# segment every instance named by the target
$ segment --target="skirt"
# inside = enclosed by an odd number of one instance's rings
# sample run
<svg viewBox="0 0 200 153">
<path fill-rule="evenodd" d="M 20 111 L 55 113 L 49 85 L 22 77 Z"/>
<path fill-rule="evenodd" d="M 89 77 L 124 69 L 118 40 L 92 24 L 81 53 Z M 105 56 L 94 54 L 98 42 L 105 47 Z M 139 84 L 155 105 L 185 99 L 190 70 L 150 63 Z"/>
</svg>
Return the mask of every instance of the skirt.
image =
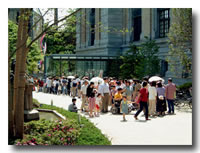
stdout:
<svg viewBox="0 0 200 153">
<path fill-rule="evenodd" d="M 167 110 L 166 103 L 165 97 L 164 100 L 159 100 L 161 99 L 157 98 L 156 111 L 159 112 L 163 112 Z"/>
<path fill-rule="evenodd" d="M 91 98 L 90 96 L 89 99 L 89 110 L 93 110 L 95 107 L 95 97 Z"/>
</svg>

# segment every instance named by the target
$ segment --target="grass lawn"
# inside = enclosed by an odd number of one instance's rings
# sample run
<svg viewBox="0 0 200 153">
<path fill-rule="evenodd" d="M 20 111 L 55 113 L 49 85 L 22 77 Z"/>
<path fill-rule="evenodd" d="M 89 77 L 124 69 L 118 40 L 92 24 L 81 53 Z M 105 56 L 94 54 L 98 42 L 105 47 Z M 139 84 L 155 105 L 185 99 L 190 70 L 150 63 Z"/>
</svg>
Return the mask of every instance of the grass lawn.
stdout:
<svg viewBox="0 0 200 153">
<path fill-rule="evenodd" d="M 81 124 L 83 124 L 83 127 L 80 128 L 80 135 L 79 135 L 75 144 L 76 145 L 111 145 L 111 141 L 109 141 L 107 137 L 103 134 L 101 132 L 97 127 L 86 118 L 81 116 Z M 55 110 L 59 113 L 66 117 L 67 120 L 73 120 L 73 121 L 78 123 L 78 114 L 76 113 L 70 112 L 62 108 L 61 108 L 54 106 L 43 104 L 39 107 L 42 109 L 48 109 Z M 34 104 L 37 100 L 34 99 Z"/>
</svg>

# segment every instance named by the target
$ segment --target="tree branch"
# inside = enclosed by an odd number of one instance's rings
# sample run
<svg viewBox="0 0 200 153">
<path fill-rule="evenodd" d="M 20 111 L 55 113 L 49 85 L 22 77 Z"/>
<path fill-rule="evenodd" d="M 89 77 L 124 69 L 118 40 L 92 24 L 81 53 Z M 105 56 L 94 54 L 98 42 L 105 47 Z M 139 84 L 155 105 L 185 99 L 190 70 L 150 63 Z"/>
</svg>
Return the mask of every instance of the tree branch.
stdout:
<svg viewBox="0 0 200 153">
<path fill-rule="evenodd" d="M 81 9 L 77 9 L 77 10 L 69 15 L 68 15 L 61 19 L 56 22 L 55 22 L 42 31 L 41 33 L 28 44 L 27 48 L 30 48 L 33 43 L 38 39 L 46 32 L 53 26 L 60 22 L 61 22 L 73 15 L 79 11 Z M 13 58 L 12 57 L 16 52 L 18 50 L 25 44 L 26 44 L 28 37 L 27 37 L 25 42 L 14 51 L 10 54 L 9 59 Z M 46 10 L 45 15 L 47 12 Z"/>
<path fill-rule="evenodd" d="M 39 35 L 30 42 L 27 47 L 28 48 L 38 39 L 46 32 L 53 26 L 59 23 L 60 22 L 61 22 L 73 15 L 79 11 L 81 9 L 79 9 L 77 10 L 69 15 L 68 15 L 65 17 L 61 19 L 56 22 L 55 22 L 42 31 Z"/>
<path fill-rule="evenodd" d="M 43 17 L 47 14 L 50 9 L 49 9 L 37 20 L 33 26 L 32 25 L 28 32 L 32 31 L 33 29 L 37 24 L 37 22 L 38 24 L 40 20 L 44 18 Z"/>
</svg>

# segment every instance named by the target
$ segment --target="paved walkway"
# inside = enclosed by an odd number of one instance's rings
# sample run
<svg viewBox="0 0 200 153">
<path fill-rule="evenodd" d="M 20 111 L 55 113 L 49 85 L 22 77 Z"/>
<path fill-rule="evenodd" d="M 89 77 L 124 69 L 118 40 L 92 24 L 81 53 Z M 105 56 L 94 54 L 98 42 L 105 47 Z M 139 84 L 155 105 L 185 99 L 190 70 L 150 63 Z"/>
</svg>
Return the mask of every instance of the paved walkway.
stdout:
<svg viewBox="0 0 200 153">
<path fill-rule="evenodd" d="M 146 122 L 142 113 L 138 116 L 139 120 L 135 121 L 133 117 L 134 111 L 126 117 L 128 121 L 126 122 L 122 122 L 122 115 L 112 115 L 111 113 L 103 114 L 99 117 L 94 118 L 90 118 L 86 115 L 82 113 L 92 122 L 111 140 L 113 145 L 192 145 L 192 114 L 191 110 L 182 110 L 176 111 L 176 115 L 167 115 L 163 117 L 154 118 Z M 51 104 L 51 100 L 53 100 L 53 104 L 58 107 L 63 107 L 61 108 L 67 109 L 69 104 L 71 103 L 71 97 L 67 96 L 59 95 L 60 96 L 50 94 L 40 93 L 33 92 L 33 98 L 37 99 L 40 103 L 47 104 Z M 80 108 L 81 104 L 81 100 L 77 98 L 77 107 Z"/>
</svg>

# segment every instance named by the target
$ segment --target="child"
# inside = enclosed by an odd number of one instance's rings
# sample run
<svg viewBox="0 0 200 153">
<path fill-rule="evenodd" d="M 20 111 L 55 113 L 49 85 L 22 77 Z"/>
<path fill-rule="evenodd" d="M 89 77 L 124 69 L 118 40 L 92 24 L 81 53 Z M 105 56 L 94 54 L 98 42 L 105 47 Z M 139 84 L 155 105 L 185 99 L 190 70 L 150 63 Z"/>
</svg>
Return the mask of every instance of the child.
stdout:
<svg viewBox="0 0 200 153">
<path fill-rule="evenodd" d="M 95 105 L 95 116 L 99 117 L 100 109 L 100 104 L 102 103 L 101 100 L 101 95 L 102 94 L 98 93 L 96 98 Z"/>
<path fill-rule="evenodd" d="M 121 103 L 120 108 L 122 110 L 123 116 L 123 121 L 127 121 L 125 118 L 125 114 L 128 114 L 128 103 L 127 98 L 124 94 L 123 96 L 123 99 Z"/>
<path fill-rule="evenodd" d="M 78 110 L 76 104 L 76 99 L 74 97 L 72 100 L 72 104 L 69 105 L 68 110 L 71 112 L 76 112 L 77 114 Z"/>
</svg>

